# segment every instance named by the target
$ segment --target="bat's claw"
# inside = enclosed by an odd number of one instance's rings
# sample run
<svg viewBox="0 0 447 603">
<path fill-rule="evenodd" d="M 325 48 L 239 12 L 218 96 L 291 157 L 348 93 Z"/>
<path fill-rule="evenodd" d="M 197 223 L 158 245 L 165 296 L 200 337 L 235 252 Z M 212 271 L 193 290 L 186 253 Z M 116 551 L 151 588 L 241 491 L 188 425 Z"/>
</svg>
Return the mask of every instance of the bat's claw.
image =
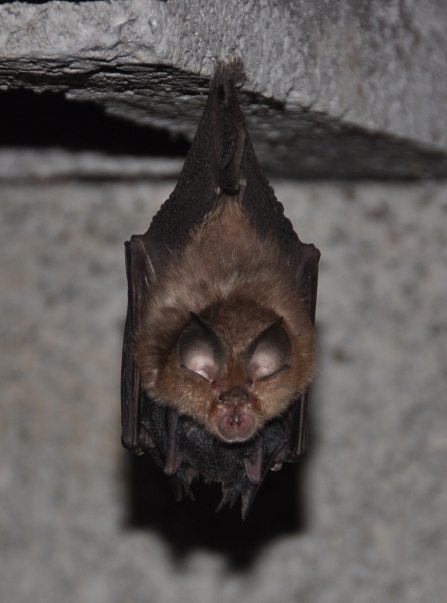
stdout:
<svg viewBox="0 0 447 603">
<path fill-rule="evenodd" d="M 281 470 L 282 466 L 283 463 L 281 462 L 277 462 L 279 463 L 275 463 L 270 469 L 272 471 L 277 471 Z"/>
</svg>

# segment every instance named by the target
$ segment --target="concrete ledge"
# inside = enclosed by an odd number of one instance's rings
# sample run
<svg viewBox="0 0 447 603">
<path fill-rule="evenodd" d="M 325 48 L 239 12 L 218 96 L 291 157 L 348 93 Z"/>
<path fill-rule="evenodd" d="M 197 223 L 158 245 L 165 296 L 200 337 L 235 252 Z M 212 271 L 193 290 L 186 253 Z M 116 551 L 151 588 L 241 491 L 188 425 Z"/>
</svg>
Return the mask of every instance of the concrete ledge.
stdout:
<svg viewBox="0 0 447 603">
<path fill-rule="evenodd" d="M 250 131 L 262 161 L 272 173 L 298 177 L 397 178 L 444 177 L 447 173 L 447 115 L 444 109 L 447 99 L 447 47 L 444 34 L 447 28 L 447 12 L 434 1 L 385 6 L 379 0 L 354 3 L 345 0 L 324 6 L 311 2 L 266 2 L 222 3 L 217 0 L 134 0 L 106 2 L 51 2 L 37 6 L 18 2 L 0 5 L 0 88 L 24 86 L 36 90 L 63 90 L 69 98 L 100 102 L 110 113 L 192 137 L 199 119 L 212 68 L 212 58 L 238 52 L 245 61 L 247 77 L 241 96 Z"/>
</svg>

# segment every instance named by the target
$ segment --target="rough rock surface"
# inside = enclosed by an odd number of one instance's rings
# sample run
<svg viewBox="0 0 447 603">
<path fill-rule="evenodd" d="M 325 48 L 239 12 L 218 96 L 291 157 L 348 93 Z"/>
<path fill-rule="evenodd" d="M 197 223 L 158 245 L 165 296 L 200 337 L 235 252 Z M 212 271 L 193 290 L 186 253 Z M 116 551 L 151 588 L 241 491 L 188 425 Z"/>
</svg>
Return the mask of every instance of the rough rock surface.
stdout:
<svg viewBox="0 0 447 603">
<path fill-rule="evenodd" d="M 0 150 L 0 181 L 16 181 L 76 178 L 83 179 L 122 179 L 127 178 L 131 179 L 146 178 L 157 179 L 178 178 L 183 165 L 183 158 L 165 158 L 121 156 L 115 156 L 99 152 L 72 152 L 57 148 L 36 149 L 6 148 Z"/>
<path fill-rule="evenodd" d="M 0 190 L 1 227 L 0 242 L 1 407 L 0 470 L 0 601 L 7 603 L 209 603 L 272 603 L 347 603 L 419 603 L 443 601 L 447 590 L 445 563 L 447 556 L 447 414 L 446 410 L 447 254 L 447 187 L 443 185 L 298 185 L 287 182 L 275 183 L 276 192 L 303 241 L 316 243 L 322 252 L 317 320 L 319 331 L 319 371 L 314 391 L 312 449 L 303 483 L 309 523 L 303 532 L 287 534 L 265 545 L 250 568 L 238 573 L 230 569 L 224 555 L 202 549 L 189 551 L 180 566 L 174 562 L 167 542 L 157 532 L 125 529 L 127 482 L 124 470 L 129 453 L 120 446 L 119 409 L 119 364 L 126 291 L 123 243 L 132 233 L 144 231 L 155 211 L 173 188 L 173 183 L 65 182 L 3 184 Z"/>
<path fill-rule="evenodd" d="M 445 109 L 447 98 L 447 46 L 445 39 L 447 12 L 443 4 L 432 0 L 422 2 L 369 0 L 332 2 L 287 0 L 249 0 L 223 3 L 219 0 L 118 0 L 110 2 L 49 2 L 41 5 L 18 2 L 0 4 L 0 88 L 25 86 L 37 90 L 62 90 L 72 99 L 96 101 L 118 116 L 193 136 L 202 108 L 214 57 L 225 57 L 235 52 L 243 56 L 248 77 L 241 96 L 258 153 L 272 173 L 291 176 L 411 178 L 447 175 L 447 120 Z"/>
</svg>

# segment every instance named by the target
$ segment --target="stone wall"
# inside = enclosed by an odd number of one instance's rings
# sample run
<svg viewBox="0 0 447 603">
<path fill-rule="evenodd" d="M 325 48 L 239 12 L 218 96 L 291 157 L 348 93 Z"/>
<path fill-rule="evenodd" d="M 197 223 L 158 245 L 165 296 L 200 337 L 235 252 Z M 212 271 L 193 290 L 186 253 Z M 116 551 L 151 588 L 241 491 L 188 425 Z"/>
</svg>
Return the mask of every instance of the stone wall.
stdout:
<svg viewBox="0 0 447 603">
<path fill-rule="evenodd" d="M 6 603 L 117 603 L 220 602 L 295 603 L 299 602 L 418 603 L 442 600 L 447 589 L 445 562 L 447 555 L 447 483 L 446 338 L 447 240 L 444 226 L 447 213 L 446 185 L 300 184 L 284 181 L 274 183 L 278 195 L 302 240 L 315 243 L 322 251 L 317 321 L 319 344 L 318 374 L 312 397 L 311 453 L 300 469 L 298 495 L 292 500 L 301 524 L 268 534 L 244 557 L 222 537 L 222 529 L 236 529 L 237 547 L 248 548 L 255 531 L 278 521 L 273 510 L 283 508 L 284 489 L 270 490 L 273 511 L 259 519 L 256 502 L 245 526 L 240 524 L 239 513 L 214 515 L 214 507 L 199 493 L 194 506 L 209 531 L 207 542 L 177 545 L 183 534 L 167 534 L 159 513 L 148 527 L 133 519 L 132 455 L 121 447 L 119 417 L 120 350 L 126 299 L 123 241 L 146 229 L 152 215 L 173 188 L 173 182 L 93 182 L 64 180 L 42 183 L 30 181 L 4 183 L 0 188 L 1 228 L 1 277 L 2 387 L 0 456 L 1 526 L 0 599 Z M 188 535 L 188 511 L 172 499 L 169 519 Z M 154 478 L 149 499 L 160 498 L 161 481 Z"/>
</svg>

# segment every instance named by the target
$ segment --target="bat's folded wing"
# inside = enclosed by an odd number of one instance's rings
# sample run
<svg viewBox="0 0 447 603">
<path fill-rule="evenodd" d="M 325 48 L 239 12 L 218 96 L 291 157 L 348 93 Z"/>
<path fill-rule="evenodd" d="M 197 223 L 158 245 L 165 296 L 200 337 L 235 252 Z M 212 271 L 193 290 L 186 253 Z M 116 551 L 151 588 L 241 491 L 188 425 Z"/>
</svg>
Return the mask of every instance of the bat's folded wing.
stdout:
<svg viewBox="0 0 447 603">
<path fill-rule="evenodd" d="M 148 294 L 148 280 L 152 270 L 147 249 L 148 239 L 147 235 L 133 235 L 131 240 L 125 243 L 126 256 L 126 271 L 128 283 L 128 306 L 124 334 L 122 358 L 121 394 L 122 443 L 126 448 L 139 454 L 143 453 L 140 430 L 141 386 L 140 373 L 134 355 L 135 336 L 139 329 L 143 318 L 145 296 Z"/>
</svg>

